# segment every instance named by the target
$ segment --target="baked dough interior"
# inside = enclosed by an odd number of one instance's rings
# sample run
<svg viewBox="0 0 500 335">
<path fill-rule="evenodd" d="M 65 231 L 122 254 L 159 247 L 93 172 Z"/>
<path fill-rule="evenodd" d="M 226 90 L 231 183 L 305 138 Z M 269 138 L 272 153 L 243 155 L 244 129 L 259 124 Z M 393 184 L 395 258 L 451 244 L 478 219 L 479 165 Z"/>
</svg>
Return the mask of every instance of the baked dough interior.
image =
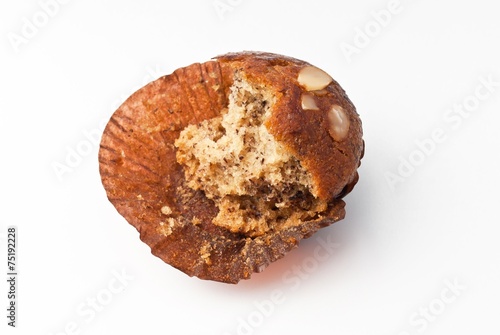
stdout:
<svg viewBox="0 0 500 335">
<path fill-rule="evenodd" d="M 277 231 L 316 219 L 328 209 L 328 202 L 319 198 L 316 194 L 312 176 L 301 165 L 298 159 L 270 134 L 266 125 L 275 105 L 276 99 L 271 90 L 250 80 L 243 71 L 236 71 L 230 91 L 228 106 L 216 117 L 186 127 L 175 142 L 177 161 L 183 166 L 187 186 L 195 190 L 203 191 L 206 197 L 214 202 L 219 211 L 212 223 L 218 226 L 225 228 L 234 233 L 244 234 L 249 237 L 257 237 L 272 231 Z"/>
</svg>

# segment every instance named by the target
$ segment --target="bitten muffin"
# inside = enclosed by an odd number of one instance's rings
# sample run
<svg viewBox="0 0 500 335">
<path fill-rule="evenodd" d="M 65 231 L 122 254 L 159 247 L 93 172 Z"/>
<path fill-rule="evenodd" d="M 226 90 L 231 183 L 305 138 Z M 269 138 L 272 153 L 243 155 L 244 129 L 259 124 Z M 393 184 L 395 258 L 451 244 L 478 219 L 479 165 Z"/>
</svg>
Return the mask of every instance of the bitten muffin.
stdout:
<svg viewBox="0 0 500 335">
<path fill-rule="evenodd" d="M 352 190 L 358 179 L 357 169 L 364 150 L 361 122 L 355 108 L 341 87 L 330 75 L 306 62 L 281 55 L 257 52 L 241 52 L 219 56 L 210 61 L 181 68 L 148 84 L 129 97 L 112 116 L 102 136 L 99 158 L 101 178 L 109 199 L 121 215 L 140 232 L 140 238 L 151 247 L 152 253 L 190 276 L 229 283 L 235 283 L 261 271 L 319 229 L 343 218 L 345 214 L 343 197 Z"/>
</svg>

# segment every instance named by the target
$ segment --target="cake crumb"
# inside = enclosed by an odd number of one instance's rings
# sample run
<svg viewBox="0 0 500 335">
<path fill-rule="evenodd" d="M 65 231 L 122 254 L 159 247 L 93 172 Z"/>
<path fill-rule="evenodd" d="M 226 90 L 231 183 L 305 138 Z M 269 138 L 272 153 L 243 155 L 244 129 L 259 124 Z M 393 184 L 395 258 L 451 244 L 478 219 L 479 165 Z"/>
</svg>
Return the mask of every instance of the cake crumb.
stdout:
<svg viewBox="0 0 500 335">
<path fill-rule="evenodd" d="M 271 115 L 277 99 L 268 88 L 260 84 L 252 84 L 243 74 L 237 72 L 230 92 L 228 108 L 221 111 L 221 115 L 186 127 L 175 142 L 177 148 L 176 159 L 184 168 L 186 184 L 190 190 L 202 190 L 206 197 L 213 200 L 219 211 L 211 223 L 230 231 L 252 237 L 261 236 L 268 232 L 300 224 L 305 221 L 317 218 L 318 213 L 326 208 L 326 202 L 315 197 L 312 176 L 300 163 L 267 129 L 266 122 Z M 177 194 L 182 200 L 184 191 Z M 192 224 L 199 224 L 193 218 Z"/>
<path fill-rule="evenodd" d="M 165 205 L 161 208 L 161 213 L 165 215 L 169 215 L 172 214 L 172 210 L 169 206 Z"/>
<path fill-rule="evenodd" d="M 166 222 L 160 222 L 157 231 L 166 237 L 170 235 L 175 224 L 175 220 L 172 218 L 168 218 Z"/>
<path fill-rule="evenodd" d="M 201 247 L 199 252 L 200 256 L 204 261 L 207 265 L 211 265 L 212 263 L 210 258 L 211 252 L 212 249 L 210 244 L 208 242 Z"/>
</svg>

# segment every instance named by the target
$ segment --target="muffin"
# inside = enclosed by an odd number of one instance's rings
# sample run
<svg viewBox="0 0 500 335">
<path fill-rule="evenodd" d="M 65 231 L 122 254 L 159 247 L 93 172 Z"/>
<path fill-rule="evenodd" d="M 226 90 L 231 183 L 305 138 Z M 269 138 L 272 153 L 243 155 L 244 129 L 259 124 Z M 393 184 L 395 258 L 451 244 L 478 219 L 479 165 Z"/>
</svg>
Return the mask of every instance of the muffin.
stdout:
<svg viewBox="0 0 500 335">
<path fill-rule="evenodd" d="M 241 52 L 222 55 L 204 63 L 181 68 L 148 84 L 130 96 L 112 116 L 103 133 L 99 154 L 100 173 L 108 198 L 122 216 L 139 231 L 141 240 L 150 246 L 152 253 L 167 263 L 191 276 L 228 283 L 235 283 L 265 269 L 272 262 L 280 258 L 314 232 L 343 218 L 345 214 L 343 197 L 351 191 L 358 179 L 357 169 L 364 150 L 361 122 L 355 108 L 341 87 L 330 75 L 306 62 L 277 54 L 257 52 Z"/>
</svg>

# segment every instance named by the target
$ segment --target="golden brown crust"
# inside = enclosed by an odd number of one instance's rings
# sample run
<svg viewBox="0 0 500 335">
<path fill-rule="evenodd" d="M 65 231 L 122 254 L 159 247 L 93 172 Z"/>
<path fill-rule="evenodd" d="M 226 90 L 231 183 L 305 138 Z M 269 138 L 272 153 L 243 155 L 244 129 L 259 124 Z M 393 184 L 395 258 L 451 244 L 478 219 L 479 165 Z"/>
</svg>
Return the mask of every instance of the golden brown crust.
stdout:
<svg viewBox="0 0 500 335">
<path fill-rule="evenodd" d="M 361 124 L 352 104 L 335 81 L 327 87 L 325 96 L 317 105 L 326 109 L 328 104 L 335 103 L 346 110 L 351 122 L 348 138 L 337 143 L 328 134 L 328 126 L 326 116 L 320 113 L 304 113 L 300 108 L 300 89 L 294 81 L 299 70 L 308 63 L 282 56 L 262 53 L 240 53 L 221 56 L 212 61 L 179 69 L 172 74 L 157 79 L 133 94 L 112 116 L 103 134 L 99 155 L 101 178 L 109 199 L 121 215 L 140 232 L 140 238 L 150 246 L 153 254 L 191 276 L 230 283 L 249 278 L 253 272 L 260 272 L 272 262 L 282 257 L 302 240 L 319 229 L 344 218 L 344 203 L 340 198 L 350 191 L 357 180 L 356 169 L 362 154 Z M 247 75 L 276 89 L 279 105 L 267 124 L 269 131 L 298 157 L 320 185 L 318 196 L 330 200 L 327 213 L 316 220 L 254 238 L 232 233 L 211 223 L 218 210 L 201 191 L 194 191 L 186 186 L 182 168 L 176 161 L 174 142 L 181 130 L 187 126 L 218 115 L 227 104 L 227 98 L 235 69 L 243 69 Z M 170 211 L 161 211 L 166 205 Z"/>
<path fill-rule="evenodd" d="M 292 58 L 266 53 L 259 53 L 250 52 L 224 55 L 217 58 L 221 63 L 222 67 L 238 68 L 249 74 L 254 81 L 273 88 L 279 96 L 275 110 L 267 124 L 269 131 L 279 141 L 285 144 L 292 153 L 313 176 L 318 186 L 318 197 L 325 199 L 330 199 L 338 195 L 346 184 L 356 179 L 356 170 L 359 164 L 363 147 L 361 122 L 354 106 L 338 83 L 334 81 L 323 90 L 316 100 L 319 110 L 305 112 L 301 107 L 301 96 L 307 91 L 297 84 L 298 73 L 304 67 L 311 64 Z M 329 124 L 326 112 L 334 105 L 341 106 L 349 118 L 350 125 L 347 137 L 341 141 L 336 141 L 328 134 Z"/>
</svg>

